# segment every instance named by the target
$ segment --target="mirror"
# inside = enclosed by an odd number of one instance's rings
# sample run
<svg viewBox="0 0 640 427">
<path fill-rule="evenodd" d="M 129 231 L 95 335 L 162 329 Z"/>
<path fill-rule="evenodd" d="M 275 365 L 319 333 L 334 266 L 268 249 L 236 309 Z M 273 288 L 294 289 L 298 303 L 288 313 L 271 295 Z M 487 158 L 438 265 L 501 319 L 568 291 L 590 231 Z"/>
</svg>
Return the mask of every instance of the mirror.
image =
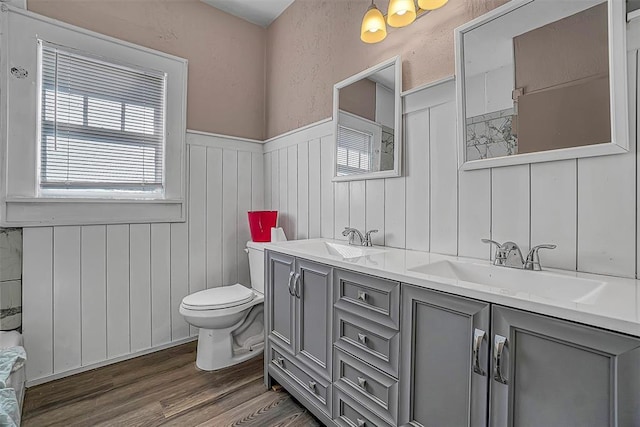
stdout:
<svg viewBox="0 0 640 427">
<path fill-rule="evenodd" d="M 357 180 L 400 176 L 401 142 L 401 57 L 395 57 L 334 85 L 334 110 L 333 117 L 335 125 L 334 181 Z"/>
<path fill-rule="evenodd" d="M 464 170 L 621 153 L 628 151 L 625 3 L 618 0 L 513 0 L 456 30 L 456 46 L 459 164 Z"/>
</svg>

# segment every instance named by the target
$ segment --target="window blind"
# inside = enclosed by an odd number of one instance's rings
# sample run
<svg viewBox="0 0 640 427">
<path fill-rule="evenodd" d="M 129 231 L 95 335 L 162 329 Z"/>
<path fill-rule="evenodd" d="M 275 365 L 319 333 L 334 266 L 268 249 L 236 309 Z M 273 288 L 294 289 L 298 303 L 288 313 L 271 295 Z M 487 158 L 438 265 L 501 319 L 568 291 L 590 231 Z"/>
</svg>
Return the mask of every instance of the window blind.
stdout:
<svg viewBox="0 0 640 427">
<path fill-rule="evenodd" d="M 44 42 L 39 40 L 41 63 L 40 83 L 41 91 L 40 122 L 40 189 L 45 190 L 70 190 L 77 191 L 116 190 L 141 192 L 161 192 L 163 188 L 165 137 L 165 109 L 166 75 L 160 72 L 134 68 Z"/>
<path fill-rule="evenodd" d="M 371 170 L 372 143 L 373 135 L 369 133 L 364 132 L 341 125 L 338 126 L 337 155 L 338 175 L 344 175 L 355 172 L 367 172 Z"/>
</svg>

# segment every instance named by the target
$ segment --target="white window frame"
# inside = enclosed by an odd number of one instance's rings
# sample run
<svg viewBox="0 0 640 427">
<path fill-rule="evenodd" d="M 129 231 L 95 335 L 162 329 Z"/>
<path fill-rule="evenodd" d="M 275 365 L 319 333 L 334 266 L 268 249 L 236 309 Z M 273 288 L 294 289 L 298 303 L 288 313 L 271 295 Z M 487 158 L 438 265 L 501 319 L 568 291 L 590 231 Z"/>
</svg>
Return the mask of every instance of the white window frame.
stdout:
<svg viewBox="0 0 640 427">
<path fill-rule="evenodd" d="M 0 5 L 0 170 L 0 225 L 5 227 L 51 225 L 109 224 L 143 222 L 184 222 L 186 217 L 186 163 L 185 159 L 187 60 L 122 41 L 63 23 L 6 5 Z M 39 160 L 39 88 L 38 39 L 115 61 L 164 72 L 167 77 L 165 164 L 164 173 L 164 192 L 153 198 L 127 195 L 120 192 L 109 192 L 107 196 L 53 196 L 40 193 L 38 164 Z M 12 74 L 12 67 L 23 71 L 21 79 Z"/>
</svg>

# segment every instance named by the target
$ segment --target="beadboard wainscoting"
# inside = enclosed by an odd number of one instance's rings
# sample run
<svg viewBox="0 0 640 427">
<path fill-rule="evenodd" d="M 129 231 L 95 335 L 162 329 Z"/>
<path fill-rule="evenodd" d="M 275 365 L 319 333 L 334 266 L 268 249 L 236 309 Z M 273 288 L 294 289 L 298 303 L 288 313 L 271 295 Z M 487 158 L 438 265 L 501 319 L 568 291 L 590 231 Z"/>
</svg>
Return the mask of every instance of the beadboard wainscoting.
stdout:
<svg viewBox="0 0 640 427">
<path fill-rule="evenodd" d="M 636 45 L 629 51 L 629 96 L 631 124 L 631 152 L 626 154 L 470 171 L 458 171 L 456 153 L 455 90 L 453 80 L 447 80 L 403 95 L 405 148 L 402 178 L 332 183 L 333 125 L 327 121 L 269 140 L 265 145 L 265 207 L 282 211 L 281 222 L 289 239 L 324 237 L 343 239 L 341 232 L 346 226 L 381 230 L 374 237 L 374 244 L 485 259 L 491 258 L 492 248 L 480 242 L 481 237 L 501 241 L 514 240 L 525 251 L 535 244 L 552 243 L 559 245 L 555 251 L 540 254 L 544 265 L 563 269 L 636 278 L 639 253 L 637 247 L 637 192 L 640 186 L 637 182 L 636 131 L 638 120 L 638 53 Z"/>
<path fill-rule="evenodd" d="M 25 345 L 29 358 L 27 365 L 28 384 L 32 385 L 193 339 L 198 329 L 191 329 L 178 312 L 180 301 L 185 295 L 202 289 L 237 283 L 249 284 L 248 258 L 243 250 L 250 237 L 246 214 L 250 209 L 263 209 L 263 148 L 261 143 L 193 132 L 187 133 L 188 172 L 188 221 L 184 223 L 41 227 L 24 229 L 23 292 L 23 329 Z"/>
</svg>

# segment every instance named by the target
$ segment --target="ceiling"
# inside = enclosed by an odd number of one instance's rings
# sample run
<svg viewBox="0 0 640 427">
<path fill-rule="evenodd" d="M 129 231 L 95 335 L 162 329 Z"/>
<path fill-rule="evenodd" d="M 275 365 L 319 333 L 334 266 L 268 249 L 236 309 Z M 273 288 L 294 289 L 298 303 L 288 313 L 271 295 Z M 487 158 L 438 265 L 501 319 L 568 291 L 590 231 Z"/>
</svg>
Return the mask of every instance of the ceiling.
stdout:
<svg viewBox="0 0 640 427">
<path fill-rule="evenodd" d="M 201 0 L 204 2 L 218 9 L 263 27 L 267 27 L 295 0 Z"/>
</svg>

